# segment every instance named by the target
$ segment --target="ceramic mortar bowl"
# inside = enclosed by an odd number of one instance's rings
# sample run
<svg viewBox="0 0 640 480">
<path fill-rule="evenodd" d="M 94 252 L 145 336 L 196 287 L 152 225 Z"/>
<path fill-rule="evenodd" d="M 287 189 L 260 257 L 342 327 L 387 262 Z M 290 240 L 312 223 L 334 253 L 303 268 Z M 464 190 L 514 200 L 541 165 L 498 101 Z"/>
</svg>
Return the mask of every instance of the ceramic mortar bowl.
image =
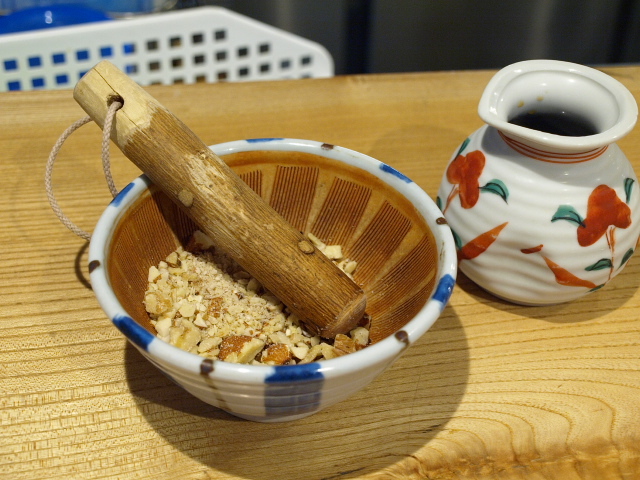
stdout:
<svg viewBox="0 0 640 480">
<path fill-rule="evenodd" d="M 257 192 L 294 226 L 305 233 L 311 232 L 327 244 L 341 244 L 346 257 L 359 262 L 354 277 L 367 294 L 367 311 L 371 316 L 371 345 L 359 351 L 333 359 L 304 365 L 284 366 L 243 365 L 208 359 L 179 349 L 157 338 L 143 305 L 149 266 L 157 264 L 179 245 L 185 243 L 196 227 L 189 218 L 143 175 L 124 188 L 103 213 L 94 231 L 90 247 L 89 266 L 94 291 L 101 306 L 115 325 L 145 357 L 183 388 L 201 400 L 242 418 L 265 422 L 293 420 L 304 417 L 345 399 L 368 384 L 426 332 L 440 315 L 454 286 L 457 266 L 455 246 L 451 232 L 435 204 L 423 190 L 396 170 L 368 156 L 340 147 L 304 140 L 282 139 L 259 139 L 226 143 L 211 147 Z"/>
</svg>

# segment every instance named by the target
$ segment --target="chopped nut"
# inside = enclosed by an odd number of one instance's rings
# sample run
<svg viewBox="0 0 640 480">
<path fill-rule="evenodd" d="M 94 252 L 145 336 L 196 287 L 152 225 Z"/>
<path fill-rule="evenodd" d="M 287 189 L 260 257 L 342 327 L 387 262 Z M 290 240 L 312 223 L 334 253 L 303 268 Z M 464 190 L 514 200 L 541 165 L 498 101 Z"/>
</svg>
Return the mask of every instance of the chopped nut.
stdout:
<svg viewBox="0 0 640 480">
<path fill-rule="evenodd" d="M 339 334 L 335 336 L 334 344 L 334 348 L 335 352 L 338 356 L 350 353 L 354 353 L 356 350 L 356 344 L 354 340 L 343 334 Z"/>
<path fill-rule="evenodd" d="M 224 339 L 220 345 L 219 359 L 235 363 L 247 363 L 254 359 L 258 353 L 264 348 L 264 342 L 257 338 L 245 335 L 240 336 L 231 336 Z"/>
<path fill-rule="evenodd" d="M 198 347 L 198 353 L 203 354 L 201 353 L 207 352 L 219 346 L 222 340 L 218 337 L 208 337 L 201 341 Z"/>
<path fill-rule="evenodd" d="M 348 274 L 353 274 L 357 266 L 357 262 L 350 260 L 345 260 L 342 265 L 339 265 L 344 272 Z"/>
<path fill-rule="evenodd" d="M 317 359 L 321 354 L 322 356 L 322 344 L 317 344 L 311 348 L 305 357 L 298 363 L 303 364 L 304 364 L 312 362 Z"/>
<path fill-rule="evenodd" d="M 308 237 L 312 242 L 319 250 L 323 251 L 326 246 L 320 239 L 311 233 L 306 234 Z"/>
<path fill-rule="evenodd" d="M 199 329 L 189 321 L 183 319 L 180 323 L 180 327 L 171 331 L 171 340 L 174 345 L 187 351 L 193 350 L 201 340 L 201 333 Z"/>
<path fill-rule="evenodd" d="M 343 255 L 342 253 L 342 249 L 340 245 L 327 245 L 322 253 L 328 258 L 332 260 L 337 260 L 341 259 Z"/>
<path fill-rule="evenodd" d="M 212 299 L 211 298 L 211 302 L 207 310 L 206 314 L 208 317 L 219 318 L 223 312 L 222 308 L 223 304 L 223 297 L 216 297 Z"/>
<path fill-rule="evenodd" d="M 292 344 L 291 340 L 290 339 L 286 334 L 285 332 L 280 331 L 276 331 L 269 336 L 269 339 L 274 343 L 280 343 L 291 346 Z"/>
<path fill-rule="evenodd" d="M 197 314 L 196 318 L 193 323 L 197 326 L 203 329 L 205 329 L 208 325 L 206 321 L 202 318 L 201 314 Z"/>
<path fill-rule="evenodd" d="M 326 359 L 330 359 L 334 358 L 338 356 L 336 353 L 336 349 L 330 345 L 326 343 L 322 343 L 319 345 L 321 348 L 322 356 Z"/>
<path fill-rule="evenodd" d="M 246 290 L 256 293 L 262 288 L 261 284 L 254 278 L 251 278 L 247 284 L 246 288 L 248 289 Z"/>
<path fill-rule="evenodd" d="M 266 364 L 273 365 L 284 365 L 290 361 L 292 357 L 292 353 L 288 346 L 280 343 L 275 343 L 268 346 L 263 352 L 261 357 L 261 361 Z"/>
<path fill-rule="evenodd" d="M 195 313 L 196 308 L 195 304 L 191 303 L 185 303 L 178 310 L 182 317 L 192 317 Z"/>
<path fill-rule="evenodd" d="M 363 327 L 357 327 L 350 331 L 350 335 L 356 345 L 356 349 L 360 349 L 366 346 L 369 342 L 369 330 Z"/>
<path fill-rule="evenodd" d="M 148 276 L 148 282 L 153 282 L 158 278 L 159 278 L 161 274 L 157 267 L 153 266 L 152 265 L 149 269 Z"/>
<path fill-rule="evenodd" d="M 334 342 L 325 340 L 303 328 L 298 317 L 292 313 L 271 293 L 223 252 L 217 252 L 210 238 L 198 230 L 190 239 L 187 249 L 179 247 L 156 266 L 150 266 L 148 274 L 148 285 L 143 302 L 160 339 L 184 349 L 208 358 L 248 364 L 286 365 L 331 359 L 364 348 L 369 342 L 368 330 L 370 319 L 367 315 L 348 335 L 338 336 Z M 326 245 L 311 234 L 309 238 L 326 256 L 343 257 L 340 245 Z M 334 263 L 340 268 L 352 272 L 356 263 L 346 259 L 333 258 Z"/>
<path fill-rule="evenodd" d="M 303 344 L 300 344 L 290 348 L 294 356 L 300 360 L 305 358 L 310 349 L 307 345 Z"/>
<path fill-rule="evenodd" d="M 147 293 L 145 296 L 144 302 L 147 312 L 155 314 L 161 314 L 167 311 L 171 306 L 171 300 L 160 292 L 156 292 L 154 293 Z"/>
<path fill-rule="evenodd" d="M 144 304 L 146 309 L 148 313 L 155 314 L 163 313 L 159 311 L 158 306 L 157 296 L 153 293 L 148 293 L 145 295 Z"/>
<path fill-rule="evenodd" d="M 172 319 L 167 317 L 156 322 L 155 327 L 159 337 L 162 338 L 168 338 L 169 336 Z"/>
<path fill-rule="evenodd" d="M 180 259 L 177 251 L 174 251 L 169 254 L 165 260 L 169 267 L 179 267 L 180 265 Z"/>
</svg>

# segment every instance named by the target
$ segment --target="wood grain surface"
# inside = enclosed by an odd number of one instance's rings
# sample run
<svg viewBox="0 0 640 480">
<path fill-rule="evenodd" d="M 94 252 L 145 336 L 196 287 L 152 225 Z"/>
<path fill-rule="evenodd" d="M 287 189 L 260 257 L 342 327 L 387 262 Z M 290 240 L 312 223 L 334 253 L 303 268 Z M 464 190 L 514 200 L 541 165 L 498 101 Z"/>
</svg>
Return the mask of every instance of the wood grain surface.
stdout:
<svg viewBox="0 0 640 480">
<path fill-rule="evenodd" d="M 573 303 L 546 307 L 521 307 L 496 300 L 461 275 L 450 303 L 432 329 L 381 377 L 352 398 L 299 422 L 267 425 L 243 421 L 194 399 L 143 359 L 107 320 L 91 291 L 86 265 L 87 244 L 64 228 L 48 206 L 43 184 L 45 160 L 61 131 L 84 114 L 69 91 L 7 92 L 0 95 L 0 239 L 0 478 L 13 479 L 317 479 L 640 479 L 640 259 L 633 257 L 624 271 L 603 289 Z M 254 137 L 292 137 L 323 141 L 365 152 L 399 169 L 435 197 L 445 165 L 459 143 L 482 124 L 477 115 L 477 102 L 493 71 L 356 76 L 275 82 L 152 87 L 147 90 L 209 144 Z M 110 199 L 100 164 L 100 129 L 92 123 L 76 132 L 63 147 L 54 172 L 54 189 L 64 211 L 83 228 L 90 231 Z M 114 148 L 113 169 L 116 184 L 121 188 L 140 172 Z M 640 67 L 605 68 L 640 98 Z M 640 172 L 640 132 L 638 128 L 619 143 Z"/>
</svg>

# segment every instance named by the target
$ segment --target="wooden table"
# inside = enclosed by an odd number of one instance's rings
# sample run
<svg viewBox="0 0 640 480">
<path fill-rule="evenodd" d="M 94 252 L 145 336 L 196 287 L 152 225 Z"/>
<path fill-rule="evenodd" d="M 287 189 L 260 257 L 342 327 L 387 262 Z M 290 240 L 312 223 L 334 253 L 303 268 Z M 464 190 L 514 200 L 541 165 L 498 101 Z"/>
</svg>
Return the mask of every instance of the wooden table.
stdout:
<svg viewBox="0 0 640 480">
<path fill-rule="evenodd" d="M 521 307 L 495 300 L 461 275 L 450 303 L 434 327 L 393 366 L 366 389 L 344 402 L 301 421 L 281 424 L 261 424 L 242 421 L 197 400 L 172 383 L 135 351 L 109 322 L 93 296 L 86 271 L 87 244 L 62 226 L 49 208 L 43 184 L 44 164 L 52 146 L 65 127 L 84 115 L 68 91 L 0 94 L 0 175 L 3 194 L 0 200 L 0 393 L 0 477 L 10 479 L 83 479 L 88 478 L 209 479 L 213 478 L 274 479 L 422 478 L 525 479 L 640 479 L 640 259 L 633 257 L 623 273 L 605 288 L 571 304 L 548 307 Z M 434 197 L 446 164 L 457 144 L 482 124 L 475 109 L 491 71 L 341 77 L 323 80 L 154 87 L 148 90 L 209 144 L 244 138 L 283 136 L 319 140 L 365 152 L 404 172 Z M 83 228 L 91 230 L 110 198 L 100 166 L 100 129 L 92 123 L 76 132 L 64 146 L 54 173 L 55 190 L 64 211 Z M 139 173 L 114 147 L 112 171 L 120 188 Z M 606 68 L 640 99 L 640 67 Z M 640 128 L 619 143 L 640 172 Z"/>
</svg>

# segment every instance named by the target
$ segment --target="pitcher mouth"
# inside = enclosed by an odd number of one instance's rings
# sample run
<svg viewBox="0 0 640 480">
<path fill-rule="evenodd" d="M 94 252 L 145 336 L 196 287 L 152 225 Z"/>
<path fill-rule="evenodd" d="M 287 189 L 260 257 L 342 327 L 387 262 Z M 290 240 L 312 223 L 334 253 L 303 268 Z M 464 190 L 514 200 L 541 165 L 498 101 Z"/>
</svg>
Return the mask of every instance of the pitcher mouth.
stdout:
<svg viewBox="0 0 640 480">
<path fill-rule="evenodd" d="M 556 152 L 577 153 L 600 149 L 619 140 L 632 130 L 637 121 L 638 109 L 635 99 L 626 87 L 610 76 L 596 69 L 573 63 L 550 60 L 531 60 L 512 64 L 502 69 L 490 80 L 479 102 L 478 113 L 483 121 L 499 130 L 506 137 L 528 146 Z M 584 130 L 573 136 L 569 136 L 563 131 L 545 131 L 513 122 L 516 117 L 523 117 L 529 114 L 535 114 L 559 116 L 565 114 L 591 126 L 594 130 Z"/>
</svg>

